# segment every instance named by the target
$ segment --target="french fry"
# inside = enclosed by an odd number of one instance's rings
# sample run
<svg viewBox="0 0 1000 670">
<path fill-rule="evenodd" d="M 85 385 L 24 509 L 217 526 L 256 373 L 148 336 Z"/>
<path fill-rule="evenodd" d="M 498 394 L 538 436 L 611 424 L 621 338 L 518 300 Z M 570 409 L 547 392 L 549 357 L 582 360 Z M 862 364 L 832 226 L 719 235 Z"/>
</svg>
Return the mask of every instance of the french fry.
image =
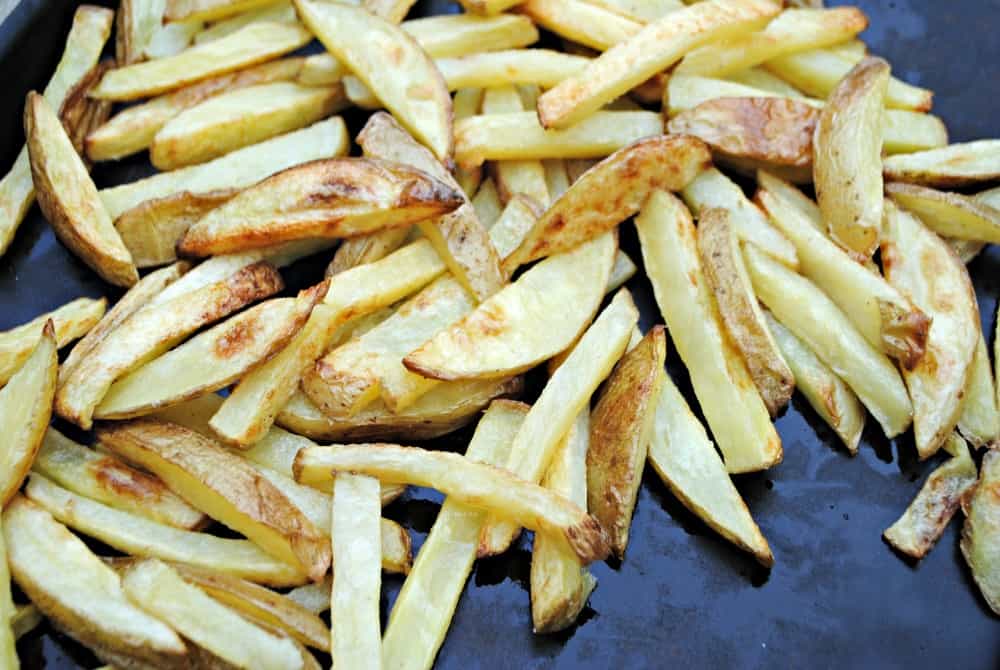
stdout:
<svg viewBox="0 0 1000 670">
<path fill-rule="evenodd" d="M 132 371 L 114 382 L 94 412 L 97 419 L 124 419 L 148 414 L 157 409 L 224 388 L 277 354 L 304 325 L 316 303 L 321 299 L 327 287 L 321 284 L 302 293 L 297 299 L 281 298 L 264 302 L 200 334 L 178 347 Z"/>
<path fill-rule="evenodd" d="M 502 261 L 507 261 L 524 240 L 536 223 L 538 218 L 536 209 L 533 202 L 529 202 L 526 198 L 516 196 L 509 200 L 498 220 L 490 229 L 490 236 Z M 505 263 L 500 266 L 504 275 L 509 278 L 516 269 Z"/>
<path fill-rule="evenodd" d="M 529 483 L 541 480 L 561 440 L 569 431 L 577 414 L 585 408 L 597 386 L 608 376 L 624 351 L 638 318 L 638 313 L 628 291 L 622 289 L 585 332 L 564 362 L 552 375 L 515 437 L 506 465 L 508 470 Z M 481 534 L 478 555 L 482 557 L 503 553 L 516 537 L 520 527 L 494 513 Z"/>
<path fill-rule="evenodd" d="M 654 21 L 671 12 L 683 8 L 684 3 L 679 0 L 658 0 L 646 1 L 624 0 L 587 0 L 593 4 L 602 7 L 638 22 L 643 23 Z"/>
<path fill-rule="evenodd" d="M 274 267 L 262 262 L 245 266 L 222 280 L 196 287 L 187 292 L 177 291 L 171 300 L 164 299 L 158 304 L 149 304 L 126 319 L 88 352 L 61 384 L 56 394 L 55 411 L 61 416 L 86 429 L 90 429 L 94 410 L 116 379 L 169 349 L 195 330 L 224 316 L 258 299 L 275 293 L 284 286 Z M 158 297 L 163 298 L 166 294 L 161 292 Z"/>
<path fill-rule="evenodd" d="M 280 81 L 224 92 L 184 111 L 166 123 L 156 134 L 150 147 L 151 162 L 158 168 L 165 171 L 208 161 L 240 148 L 307 126 L 328 116 L 344 106 L 344 94 L 341 86 L 309 87 L 286 81 Z"/>
<path fill-rule="evenodd" d="M 6 383 L 24 363 L 39 342 L 47 322 L 52 321 L 56 346 L 60 348 L 75 340 L 84 336 L 99 322 L 104 315 L 107 303 L 107 299 L 78 298 L 50 312 L 45 313 L 26 323 L 4 332 L 0 333 L 0 386 Z"/>
<path fill-rule="evenodd" d="M 334 117 L 306 128 L 241 149 L 204 164 L 157 175 L 100 191 L 101 197 L 111 216 L 116 219 L 124 213 L 146 201 L 160 199 L 184 193 L 209 194 L 216 191 L 228 191 L 232 193 L 250 186 L 271 175 L 303 162 L 347 154 L 349 142 L 346 127 L 340 117 Z"/>
<path fill-rule="evenodd" d="M 702 425 L 694 415 L 670 378 L 666 376 L 657 397 L 653 429 L 648 451 L 649 463 L 675 496 L 690 510 L 724 538 L 752 555 L 763 565 L 768 567 L 773 564 L 773 556 L 767 542 L 752 518 L 747 507 L 730 478 L 727 469 Z"/>
<path fill-rule="evenodd" d="M 483 90 L 476 88 L 467 88 L 458 90 L 453 97 L 453 112 L 455 121 L 479 114 L 483 98 Z M 468 170 L 456 165 L 455 178 L 468 198 L 472 200 L 480 186 L 483 178 L 483 167 L 475 167 Z"/>
<path fill-rule="evenodd" d="M 239 30 L 249 24 L 257 22 L 275 22 L 297 24 L 299 19 L 291 2 L 287 0 L 280 0 L 276 2 L 271 1 L 257 8 L 244 11 L 228 18 L 212 22 L 210 26 L 198 31 L 194 36 L 193 40 L 196 45 L 217 40 Z M 177 25 L 177 21 L 167 25 Z"/>
<path fill-rule="evenodd" d="M 171 22 L 191 20 L 196 20 L 208 22 L 221 20 L 247 11 L 251 11 L 268 4 L 273 0 L 167 0 L 164 16 L 164 22 Z"/>
<path fill-rule="evenodd" d="M 383 638 L 383 663 L 386 667 L 425 670 L 430 668 L 445 637 L 460 596 L 471 571 L 476 554 L 480 532 L 487 515 L 449 496 L 445 501 L 394 604 Z M 528 410 L 526 405 L 508 401 L 496 401 L 487 409 L 479 423 L 466 452 L 466 458 L 477 462 L 500 466 L 506 461 L 511 443 Z"/>
<path fill-rule="evenodd" d="M 573 250 L 551 257 L 529 269 L 516 281 L 483 302 L 469 314 L 436 335 L 404 358 L 404 365 L 417 374 L 441 380 L 492 378 L 517 374 L 558 353 L 568 346 L 592 318 L 603 295 L 617 247 L 617 236 L 611 231 Z"/>
<path fill-rule="evenodd" d="M 710 0 L 669 14 L 645 27 L 628 40 L 613 47 L 587 65 L 583 71 L 562 81 L 539 98 L 538 113 L 541 124 L 546 128 L 564 128 L 580 121 L 603 106 L 679 60 L 688 52 L 705 43 L 733 37 L 759 27 L 780 10 L 771 3 L 754 1 Z"/>
<path fill-rule="evenodd" d="M 962 401 L 962 410 L 958 424 L 958 430 L 965 439 L 975 447 L 980 447 L 990 444 L 1000 438 L 1000 412 L 998 412 L 995 385 L 985 338 L 980 332 L 968 380 Z"/>
<path fill-rule="evenodd" d="M 577 73 L 585 67 L 589 60 L 583 57 L 545 49 L 520 49 L 479 53 L 454 58 L 438 58 L 435 62 L 449 89 L 454 91 L 471 87 L 492 88 L 510 84 L 533 83 L 545 88 L 553 87 L 564 79 Z"/>
<path fill-rule="evenodd" d="M 522 48 L 534 43 L 540 38 L 537 30 L 529 18 L 511 14 L 500 14 L 486 17 L 469 14 L 448 14 L 405 21 L 401 25 L 432 58 L 455 57 L 480 52 Z"/>
<path fill-rule="evenodd" d="M 805 95 L 796 88 L 762 67 L 758 66 L 735 71 L 725 77 L 726 81 L 748 86 L 781 97 L 802 100 L 806 99 Z"/>
<path fill-rule="evenodd" d="M 56 114 L 41 95 L 31 91 L 28 95 L 25 107 L 25 127 L 31 171 L 38 201 L 43 213 L 62 242 L 76 255 L 109 283 L 127 287 L 138 281 L 138 275 L 130 255 L 113 227 L 111 218 L 104 206 L 82 160 L 77 153 Z"/>
<path fill-rule="evenodd" d="M 487 177 L 481 184 L 472 200 L 473 207 L 482 226 L 488 230 L 492 228 L 501 217 L 504 207 L 500 200 L 493 178 Z"/>
<path fill-rule="evenodd" d="M 108 72 L 91 92 L 92 97 L 117 101 L 128 101 L 161 94 L 213 76 L 220 75 L 264 62 L 293 51 L 310 41 L 312 35 L 300 26 L 271 22 L 251 24 L 219 40 L 191 47 L 174 56 L 125 66 Z"/>
<path fill-rule="evenodd" d="M 962 410 L 962 397 L 971 369 L 980 331 L 979 312 L 974 290 L 965 266 L 946 243 L 912 216 L 890 204 L 886 208 L 881 255 L 884 272 L 889 283 L 905 294 L 926 313 L 930 320 L 925 354 L 912 369 L 904 368 L 903 374 L 913 405 L 914 436 L 918 453 L 922 460 L 933 454 L 954 430 Z"/>
<path fill-rule="evenodd" d="M 781 461 L 782 455 L 781 443 L 741 355 L 725 333 L 718 306 L 704 277 L 696 243 L 696 233 L 689 213 L 680 201 L 664 191 L 654 191 L 636 220 L 644 260 L 656 299 L 676 347 L 690 374 L 695 393 L 725 460 L 728 471 L 733 473 L 763 470 Z"/>
<path fill-rule="evenodd" d="M 759 189 L 756 198 L 767 212 L 771 220 L 794 245 L 798 253 L 800 272 L 823 290 L 839 307 L 871 345 L 900 361 L 904 367 L 914 367 L 924 354 L 930 321 L 927 315 L 899 290 L 877 273 L 872 272 L 826 236 L 820 228 L 822 222 L 812 218 L 802 203 L 803 196 L 793 187 L 761 170 L 758 174 Z"/>
<path fill-rule="evenodd" d="M 367 10 L 391 23 L 398 24 L 402 21 L 415 3 L 415 0 L 364 0 L 363 5 Z"/>
<path fill-rule="evenodd" d="M 828 98 L 843 78 L 866 55 L 862 49 L 849 54 L 841 49 L 829 48 L 804 51 L 779 57 L 763 63 L 763 67 L 775 74 L 808 95 L 824 99 Z M 925 112 L 932 108 L 933 93 L 929 90 L 908 84 L 891 76 L 888 81 L 885 96 L 885 105 L 890 108 Z"/>
<path fill-rule="evenodd" d="M 453 148 L 452 123 L 452 102 L 442 78 L 433 63 L 412 37 L 401 29 L 358 8 L 320 3 L 309 0 L 296 0 L 295 4 L 301 19 L 318 37 L 331 54 L 351 69 L 403 124 L 441 160 L 450 158 Z"/>
<path fill-rule="evenodd" d="M 854 393 L 843 380 L 834 373 L 805 343 L 766 312 L 767 325 L 783 356 L 794 376 L 796 388 L 802 393 L 816 412 L 834 431 L 852 455 L 856 454 L 865 422 L 864 408 Z"/>
<path fill-rule="evenodd" d="M 236 667 L 255 667 L 274 670 L 281 668 L 295 669 L 308 667 L 300 651 L 292 641 L 282 635 L 276 635 L 256 625 L 187 582 L 171 567 L 156 559 L 145 559 L 128 566 L 122 572 L 122 587 L 129 600 L 153 616 L 165 622 L 182 634 L 186 640 L 204 650 L 215 663 L 226 663 Z"/>
<path fill-rule="evenodd" d="M 1000 535 L 1000 525 L 997 507 L 997 488 L 1000 481 L 1000 451 L 992 449 L 986 451 L 981 464 L 978 483 L 971 495 L 961 502 L 966 518 L 963 526 L 960 548 L 975 581 L 986 602 L 994 613 L 1000 613 L 1000 544 L 997 540 Z"/>
<path fill-rule="evenodd" d="M 882 218 L 881 132 L 885 92 L 890 70 L 886 61 L 867 57 L 851 70 L 832 93 L 828 103 L 821 114 L 814 138 L 814 179 L 818 202 L 826 225 L 832 238 L 840 245 L 865 257 L 870 257 L 878 244 Z"/>
<path fill-rule="evenodd" d="M 192 42 L 197 33 L 203 29 L 204 25 L 201 21 L 184 21 L 162 25 L 154 32 L 151 40 L 144 50 L 144 56 L 148 59 L 156 59 L 174 56 L 185 50 Z"/>
<path fill-rule="evenodd" d="M 52 401 L 55 391 L 58 362 L 57 349 L 52 322 L 48 320 L 33 350 L 23 364 L 0 391 L 0 425 L 6 433 L 0 455 L 0 507 L 7 503 L 17 492 L 28 473 L 43 440 L 52 412 Z"/>
<path fill-rule="evenodd" d="M 886 179 L 940 188 L 966 186 L 995 180 L 1000 174 L 1000 161 L 997 157 L 1000 140 L 981 140 L 972 142 L 953 144 L 946 147 L 887 158 L 883 167 Z"/>
<path fill-rule="evenodd" d="M 494 163 L 494 175 L 502 202 L 507 203 L 514 195 L 520 195 L 528 199 L 539 213 L 549 206 L 550 199 L 543 166 L 539 160 L 511 160 Z M 512 85 L 502 85 L 485 90 L 482 106 L 482 114 L 495 114 L 516 113 L 524 111 L 523 102 L 517 88 Z"/>
<path fill-rule="evenodd" d="M 8 670 L 16 670 L 20 668 L 16 647 L 17 634 L 15 628 L 15 617 L 17 612 L 12 597 L 10 586 L 11 580 L 8 565 L 7 552 L 3 535 L 3 523 L 0 519 L 0 660 Z"/>
<path fill-rule="evenodd" d="M 173 424 L 143 419 L 99 429 L 98 438 L 102 445 L 155 473 L 176 493 L 210 516 L 243 534 L 274 556 L 298 566 L 314 581 L 320 580 L 330 565 L 330 548 L 313 524 L 277 488 L 241 459 L 195 432 Z M 221 478 L 214 473 L 227 473 Z"/>
<path fill-rule="evenodd" d="M 972 197 L 941 191 L 919 185 L 900 183 L 889 183 L 885 189 L 890 198 L 900 206 L 917 215 L 926 226 L 942 236 L 993 243 L 1000 242 L 1000 210 Z"/>
<path fill-rule="evenodd" d="M 167 0 L 157 0 L 153 2 L 137 2 L 133 0 L 123 0 L 119 5 L 116 21 L 115 59 L 118 64 L 125 65 L 144 60 L 147 49 L 157 31 L 161 28 Z"/>
<path fill-rule="evenodd" d="M 542 129 L 535 112 L 519 112 L 468 117 L 457 122 L 455 127 L 456 159 L 461 166 L 470 167 L 480 165 L 486 160 L 512 160 L 566 158 L 602 158 L 642 138 L 663 134 L 663 122 L 659 115 L 645 111 L 634 112 L 598 111 L 571 127 L 555 131 Z"/>
<path fill-rule="evenodd" d="M 861 335 L 844 314 L 815 284 L 783 267 L 757 251 L 751 246 L 746 246 L 744 254 L 756 293 L 778 320 L 797 336 L 852 389 L 880 424 L 887 437 L 893 437 L 904 431 L 912 420 L 913 408 L 899 373 L 889 360 Z"/>
<path fill-rule="evenodd" d="M 76 443 L 50 427 L 47 432 L 32 466 L 33 470 L 60 486 L 89 499 L 174 527 L 187 530 L 197 530 L 207 525 L 209 518 L 189 505 L 173 493 L 157 478 L 133 468 L 112 455 L 97 451 Z"/>
<path fill-rule="evenodd" d="M 771 416 L 776 416 L 789 401 L 794 389 L 794 376 L 770 332 L 755 294 L 743 260 L 740 244 L 733 230 L 728 213 L 721 209 L 709 209 L 702 212 L 698 224 L 698 247 L 705 276 L 712 290 L 726 331 L 746 362 L 748 371 Z"/>
<path fill-rule="evenodd" d="M 566 162 L 561 159 L 550 159 L 543 162 L 543 167 L 545 171 L 546 182 L 550 196 L 553 202 L 557 200 L 569 189 L 570 185 L 569 176 L 566 167 Z"/>
<path fill-rule="evenodd" d="M 339 246 L 326 270 L 326 276 L 331 277 L 339 273 L 364 264 L 378 261 L 401 247 L 411 235 L 411 230 L 404 227 L 386 229 L 376 232 L 343 240 Z"/>
<path fill-rule="evenodd" d="M 331 619 L 337 623 L 332 629 L 330 643 L 332 662 L 339 667 L 362 668 L 381 668 L 381 633 L 379 607 L 381 585 L 379 520 L 380 516 L 379 480 L 342 471 L 335 476 L 332 491 L 337 503 L 333 506 L 331 532 L 334 560 L 336 564 L 331 593 Z"/>
<path fill-rule="evenodd" d="M 564 536 L 583 563 L 587 563 L 604 558 L 608 552 L 607 538 L 596 521 L 575 504 L 539 486 L 517 478 L 505 469 L 473 461 L 456 454 L 388 444 L 365 444 L 309 448 L 298 453 L 295 464 L 296 479 L 303 483 L 310 484 L 328 481 L 338 472 L 352 472 L 369 475 L 387 481 L 420 485 L 437 489 L 461 502 L 501 515 L 512 522 L 539 531 Z"/>
<path fill-rule="evenodd" d="M 513 255 L 505 261 L 505 267 L 511 270 L 521 264 L 556 253 L 567 251 L 581 243 L 599 235 L 638 212 L 650 193 L 658 189 L 678 190 L 684 188 L 704 169 L 710 165 L 711 157 L 705 146 L 700 141 L 687 137 L 661 136 L 641 140 L 616 152 L 580 176 L 563 196 L 552 205 L 538 221 Z"/>
<path fill-rule="evenodd" d="M 196 223 L 210 211 L 231 199 L 235 192 L 228 190 L 221 190 L 205 194 L 182 193 L 144 202 L 124 212 L 115 222 L 115 227 L 138 269 L 174 262 L 177 258 L 176 248 L 178 242 L 192 225 Z"/>
<path fill-rule="evenodd" d="M 277 587 L 302 585 L 309 578 L 296 566 L 275 558 L 247 540 L 225 539 L 202 533 L 175 528 L 126 511 L 120 510 L 70 492 L 35 472 L 29 480 L 25 495 L 33 502 L 46 510 L 62 523 L 111 547 L 128 554 L 140 557 L 153 557 L 217 570 L 248 580 Z"/>
<path fill-rule="evenodd" d="M 883 536 L 896 550 L 914 559 L 922 559 L 933 547 L 959 508 L 962 501 L 978 483 L 976 467 L 965 441 L 957 433 L 951 433 L 942 447 L 952 456 L 931 473 L 911 503 L 900 518 L 884 531 Z"/>
<path fill-rule="evenodd" d="M 675 74 L 669 78 L 662 100 L 663 108 L 669 117 L 674 117 L 687 110 L 691 110 L 701 105 L 720 98 L 782 98 L 786 96 L 739 82 L 729 80 L 690 75 Z M 796 101 L 814 108 L 822 107 L 824 102 L 807 98 L 795 98 Z"/>
<path fill-rule="evenodd" d="M 327 575 L 321 583 L 312 583 L 297 587 L 287 593 L 286 597 L 314 614 L 319 614 L 330 609 L 330 597 L 332 586 L 332 575 Z"/>
<path fill-rule="evenodd" d="M 789 9 L 782 12 L 762 30 L 740 36 L 722 45 L 713 44 L 701 47 L 687 54 L 676 68 L 676 73 L 693 74 L 708 76 L 725 76 L 744 68 L 748 68 L 789 53 L 827 47 L 849 40 L 867 27 L 868 19 L 862 11 L 855 7 L 839 7 L 831 9 Z"/>
<path fill-rule="evenodd" d="M 504 284 L 499 265 L 500 261 L 488 235 L 476 219 L 475 211 L 464 192 L 448 170 L 426 149 L 396 123 L 390 115 L 379 113 L 371 117 L 356 140 L 367 156 L 408 165 L 429 175 L 455 192 L 461 199 L 461 204 L 452 212 L 434 220 L 426 220 L 418 223 L 421 232 L 432 244 L 455 278 L 479 300 L 484 300 L 498 291 Z"/>
<path fill-rule="evenodd" d="M 69 92 L 97 65 L 103 48 L 111 32 L 114 15 L 113 10 L 83 4 L 76 10 L 63 53 L 52 77 L 45 88 L 44 95 L 51 108 L 57 109 L 61 108 Z M 0 257 L 5 252 L 11 243 L 18 228 L 34 200 L 35 193 L 27 147 L 23 146 L 20 150 L 11 169 L 0 181 Z"/>
<path fill-rule="evenodd" d="M 635 36 L 643 27 L 642 23 L 593 3 L 582 0 L 529 0 L 520 5 L 519 10 L 529 17 L 540 26 L 575 43 L 600 51 L 604 51 L 617 44 Z"/>
<path fill-rule="evenodd" d="M 640 342 L 619 361 L 604 387 L 591 415 L 590 444 L 586 460 L 588 508 L 609 535 L 612 553 L 621 560 L 624 556 L 629 537 L 629 531 L 654 423 L 655 407 L 665 375 L 666 338 L 663 326 L 655 326 Z"/>
</svg>

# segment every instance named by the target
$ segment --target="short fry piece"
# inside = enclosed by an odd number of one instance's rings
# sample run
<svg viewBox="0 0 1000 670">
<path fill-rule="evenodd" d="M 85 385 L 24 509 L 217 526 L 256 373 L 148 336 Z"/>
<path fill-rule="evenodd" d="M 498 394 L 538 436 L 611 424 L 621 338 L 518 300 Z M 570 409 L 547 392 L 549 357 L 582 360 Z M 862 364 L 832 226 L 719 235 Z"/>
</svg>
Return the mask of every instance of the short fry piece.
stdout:
<svg viewBox="0 0 1000 670">
<path fill-rule="evenodd" d="M 312 0 L 294 0 L 301 19 L 317 35 L 328 51 L 349 68 L 403 124 L 441 160 L 449 159 L 453 149 L 452 122 L 452 101 L 441 75 L 428 56 L 411 36 L 395 25 L 372 15 L 362 9 L 339 4 L 319 3 Z"/>
<path fill-rule="evenodd" d="M 1000 242 L 1000 210 L 977 198 L 954 193 L 940 191 L 930 188 L 912 184 L 892 183 L 886 185 L 885 190 L 888 196 L 901 207 L 917 215 L 926 226 L 941 236 L 959 239 L 996 243 Z"/>
<path fill-rule="evenodd" d="M 1000 438 L 1000 415 L 998 411 L 994 378 L 990 363 L 990 359 L 984 335 L 980 332 L 962 403 L 962 410 L 958 424 L 958 430 L 965 439 L 975 447 L 980 447 L 990 444 Z"/>
<path fill-rule="evenodd" d="M 725 459 L 728 472 L 738 473 L 765 469 L 781 461 L 782 449 L 780 440 L 740 353 L 731 342 L 724 329 L 718 306 L 704 275 L 697 249 L 696 232 L 689 213 L 677 198 L 664 191 L 655 191 L 636 220 L 643 256 L 656 299 L 676 347 L 690 374 L 696 395 Z"/>
<path fill-rule="evenodd" d="M 869 258 L 878 244 L 882 218 L 882 184 L 881 163 L 883 107 L 890 69 L 886 61 L 876 58 L 866 58 L 851 70 L 833 92 L 820 117 L 814 139 L 814 178 L 819 206 L 830 234 L 839 244 Z"/>
<path fill-rule="evenodd" d="M 886 208 L 881 255 L 885 275 L 889 282 L 916 303 L 931 319 L 925 353 L 912 369 L 903 368 L 903 374 L 913 405 L 914 436 L 919 457 L 925 459 L 936 451 L 953 431 L 961 414 L 963 393 L 971 370 L 980 331 L 979 312 L 975 295 L 966 267 L 945 242 L 911 215 L 889 204 Z"/>
<path fill-rule="evenodd" d="M 995 181 L 1000 175 L 1000 140 L 979 140 L 973 142 L 953 144 L 946 147 L 904 155 L 890 157 L 885 161 L 883 168 L 886 178 L 890 180 L 943 188 L 965 186 L 983 182 Z"/>
<path fill-rule="evenodd" d="M 993 449 L 986 452 L 981 465 L 978 483 L 970 497 L 963 501 L 962 506 L 966 516 L 960 544 L 962 553 L 985 600 L 994 613 L 1000 614 L 1000 514 L 998 490 L 1000 486 L 1000 451 Z"/>
</svg>

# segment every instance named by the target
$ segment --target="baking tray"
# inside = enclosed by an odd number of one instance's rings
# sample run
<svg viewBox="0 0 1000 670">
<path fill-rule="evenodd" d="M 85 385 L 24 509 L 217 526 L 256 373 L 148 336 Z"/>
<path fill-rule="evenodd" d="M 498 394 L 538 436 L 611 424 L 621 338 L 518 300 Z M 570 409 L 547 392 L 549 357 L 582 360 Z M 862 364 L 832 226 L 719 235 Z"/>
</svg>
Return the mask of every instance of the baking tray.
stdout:
<svg viewBox="0 0 1000 670">
<path fill-rule="evenodd" d="M 529 594 L 530 538 L 524 538 L 508 555 L 476 563 L 437 662 L 437 668 L 777 667 L 842 668 L 997 668 L 1000 663 L 1000 620 L 991 615 L 973 584 L 958 550 L 959 523 L 953 523 L 932 553 L 917 566 L 903 561 L 881 540 L 881 532 L 902 512 L 938 459 L 917 463 L 911 436 L 888 443 L 870 419 L 858 457 L 850 458 L 807 404 L 798 395 L 777 423 L 784 445 L 784 463 L 766 472 L 736 477 L 736 483 L 772 548 L 777 562 L 769 573 L 726 543 L 680 505 L 648 468 L 638 501 L 627 558 L 622 565 L 594 564 L 599 584 L 576 627 L 559 635 L 537 636 L 531 633 Z M 1000 39 L 1000 1 L 960 0 L 941 2 L 860 2 L 872 23 L 863 38 L 896 66 L 895 75 L 936 91 L 935 111 L 946 120 L 954 141 L 1000 136 Z M 34 207 L 0 265 L 0 329 L 8 328 L 78 296 L 120 296 L 57 243 L 38 209 Z M 23 0 L 0 27 L 0 78 L 5 92 L 0 109 L 0 169 L 7 171 L 22 143 L 21 109 L 26 91 L 43 87 L 57 63 L 76 3 L 69 0 Z M 25 668 L 65 670 L 98 666 L 87 651 L 45 625 L 22 639 L 18 647 Z M 408 526 L 418 549 L 440 508 L 440 495 L 417 488 L 385 513 Z M 989 249 L 970 265 L 986 332 L 991 340 L 1000 282 L 1000 251 Z M 94 169 L 99 187 L 135 179 L 152 171 L 144 156 Z M 644 328 L 661 320 L 642 273 L 628 284 L 642 310 Z M 293 289 L 316 279 L 327 258 L 313 258 L 297 264 L 286 274 Z M 387 616 L 403 579 L 385 574 L 381 611 Z M 695 408 L 686 373 L 668 348 L 669 371 Z M 631 224 L 623 226 L 622 247 L 638 262 L 641 258 Z M 455 10 L 454 5 L 421 1 L 415 15 Z M 446 440 L 443 446 L 460 447 L 469 431 Z M 356 130 L 362 116 L 348 118 Z"/>
</svg>

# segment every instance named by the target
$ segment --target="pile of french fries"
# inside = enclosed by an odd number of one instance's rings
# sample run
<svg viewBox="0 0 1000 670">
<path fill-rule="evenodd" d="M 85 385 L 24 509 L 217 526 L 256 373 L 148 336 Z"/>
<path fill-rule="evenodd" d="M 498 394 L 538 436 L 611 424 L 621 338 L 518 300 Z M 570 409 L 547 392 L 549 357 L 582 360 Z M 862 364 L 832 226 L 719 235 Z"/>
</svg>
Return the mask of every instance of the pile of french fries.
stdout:
<svg viewBox="0 0 1000 670">
<path fill-rule="evenodd" d="M 854 455 L 869 413 L 889 439 L 912 429 L 919 458 L 947 454 L 884 539 L 915 560 L 927 554 L 960 507 L 965 515 L 961 550 L 986 601 L 1000 615 L 1000 418 L 995 377 L 966 263 L 1000 236 L 1000 189 L 982 189 L 1000 177 L 1000 139 L 949 145 L 944 124 L 930 113 L 932 92 L 903 82 L 858 39 L 868 19 L 856 8 L 784 7 L 772 0 L 461 0 L 466 13 L 403 21 L 414 1 L 122 0 L 118 11 L 80 6 L 52 81 L 25 101 L 26 147 L 0 185 L 0 253 L 35 200 L 62 243 L 107 282 L 128 289 L 116 304 L 82 298 L 0 335 L 0 504 L 0 666 L 18 668 L 15 640 L 44 618 L 117 668 L 313 668 L 324 651 L 338 668 L 431 668 L 475 560 L 504 553 L 525 528 L 534 532 L 530 581 L 532 627 L 540 634 L 572 627 L 596 584 L 587 564 L 626 553 L 637 495 L 647 461 L 677 498 L 721 536 L 769 567 L 775 558 L 729 475 L 767 470 L 782 461 L 783 447 L 773 423 L 797 389 Z M 414 561 L 408 531 L 381 514 L 410 485 L 434 488 L 448 496 Z M 643 334 L 627 283 L 638 267 L 618 246 L 618 225 L 633 220 L 663 323 Z M 160 174 L 100 190 L 89 176 L 89 165 L 146 151 Z M 282 267 L 323 251 L 332 257 L 325 277 L 296 295 L 283 294 Z M 668 335 L 689 374 L 703 426 L 665 371 Z M 473 422 L 476 426 L 464 454 L 396 444 L 434 439 Z M 382 570 L 407 575 L 383 631 L 379 611 Z M 540 366 L 549 379 L 531 405 L 520 400 L 525 373 Z M 373 111 L 356 138 L 336 113 L 352 105 Z M 80 444 L 49 425 L 53 417 L 93 432 L 93 445 Z M 534 48 L 541 27 L 563 42 L 564 51 Z M 98 62 L 115 23 L 115 62 Z M 118 554 L 97 556 L 79 536 L 96 539 Z M 325 51 L 296 56 L 315 37 Z M 10 579 L 29 601 L 15 606 Z"/>
</svg>

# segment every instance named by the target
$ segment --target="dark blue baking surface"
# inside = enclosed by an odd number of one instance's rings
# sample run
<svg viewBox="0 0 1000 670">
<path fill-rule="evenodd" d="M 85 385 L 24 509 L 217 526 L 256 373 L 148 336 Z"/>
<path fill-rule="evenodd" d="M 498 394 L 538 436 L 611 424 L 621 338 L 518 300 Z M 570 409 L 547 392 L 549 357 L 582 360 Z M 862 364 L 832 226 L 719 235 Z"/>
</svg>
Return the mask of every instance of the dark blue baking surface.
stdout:
<svg viewBox="0 0 1000 670">
<path fill-rule="evenodd" d="M 905 508 L 936 461 L 919 465 L 909 436 L 889 445 L 871 420 L 859 456 L 850 459 L 812 410 L 798 396 L 777 423 L 784 444 L 785 462 L 766 473 L 737 477 L 737 484 L 775 553 L 775 567 L 768 573 L 720 539 L 684 509 L 647 470 L 623 566 L 593 565 L 599 584 L 576 629 L 555 636 L 536 636 L 531 633 L 528 590 L 530 547 L 528 538 L 508 555 L 477 563 L 438 659 L 438 668 L 774 667 L 783 668 L 997 668 L 1000 663 L 1000 620 L 992 616 L 973 585 L 958 549 L 958 523 L 953 523 L 935 549 L 918 566 L 905 563 L 882 542 L 881 533 Z M 935 90 L 935 112 L 945 118 L 954 141 L 1000 136 L 1000 1 L 951 0 L 944 2 L 860 2 L 873 24 L 863 36 L 875 52 L 888 58 L 901 78 Z M 0 28 L 0 77 L 5 89 L 0 111 L 0 171 L 9 168 L 22 142 L 21 112 L 24 93 L 44 85 L 58 60 L 76 2 L 65 0 L 24 0 Z M 118 297 L 57 243 L 35 207 L 0 265 L 0 329 L 14 325 L 81 295 Z M 43 626 L 18 644 L 26 668 L 93 668 L 96 660 L 66 638 Z M 1000 251 L 991 248 L 971 265 L 984 325 L 991 341 L 1000 279 Z M 433 522 L 442 498 L 433 492 L 417 489 L 386 512 L 408 525 L 418 548 Z M 98 166 L 94 177 L 101 187 L 141 176 L 150 169 L 144 157 L 120 165 Z M 644 328 L 660 320 L 644 277 L 629 283 L 642 309 Z M 296 265 L 288 275 L 293 287 L 319 278 L 324 258 Z M 403 580 L 387 575 L 384 579 L 383 612 L 386 616 Z M 669 370 L 690 399 L 686 376 L 671 351 Z M 641 259 L 630 224 L 623 231 L 623 246 L 637 262 Z M 420 5 L 424 13 L 448 5 Z M 459 435 L 445 443 L 461 446 Z"/>
</svg>

